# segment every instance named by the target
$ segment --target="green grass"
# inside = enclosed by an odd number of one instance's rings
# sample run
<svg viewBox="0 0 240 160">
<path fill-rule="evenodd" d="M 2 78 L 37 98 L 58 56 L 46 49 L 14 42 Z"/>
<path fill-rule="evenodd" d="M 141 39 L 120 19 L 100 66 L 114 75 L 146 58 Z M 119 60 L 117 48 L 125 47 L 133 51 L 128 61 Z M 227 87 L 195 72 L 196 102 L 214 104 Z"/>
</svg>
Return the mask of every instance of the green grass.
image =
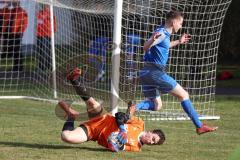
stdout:
<svg viewBox="0 0 240 160">
<path fill-rule="evenodd" d="M 142 152 L 136 153 L 123 152 L 115 153 L 110 152 L 93 142 L 88 142 L 83 144 L 73 145 L 64 143 L 60 139 L 60 132 L 64 122 L 56 117 L 54 111 L 55 105 L 36 101 L 26 100 L 0 100 L 0 160 L 33 160 L 37 159 L 52 160 L 71 160 L 75 159 L 94 160 L 96 159 L 101 160 L 157 160 L 157 159 L 172 160 L 239 160 L 240 155 L 240 129 L 239 125 L 240 105 L 239 96 L 232 97 L 228 97 L 217 97 L 216 101 L 217 101 L 216 107 L 217 112 L 221 117 L 221 119 L 216 121 L 209 121 L 208 123 L 212 125 L 219 125 L 219 131 L 199 136 L 195 134 L 193 125 L 188 121 L 170 121 L 146 122 L 146 129 L 161 128 L 165 131 L 167 138 L 166 143 L 161 146 L 144 146 Z"/>
<path fill-rule="evenodd" d="M 220 87 L 225 88 L 240 88 L 240 82 L 239 84 L 240 78 L 233 78 L 235 79 L 223 80 L 222 81 L 220 80 L 216 81 L 216 87 L 219 88 L 217 87 L 222 88 Z"/>
</svg>

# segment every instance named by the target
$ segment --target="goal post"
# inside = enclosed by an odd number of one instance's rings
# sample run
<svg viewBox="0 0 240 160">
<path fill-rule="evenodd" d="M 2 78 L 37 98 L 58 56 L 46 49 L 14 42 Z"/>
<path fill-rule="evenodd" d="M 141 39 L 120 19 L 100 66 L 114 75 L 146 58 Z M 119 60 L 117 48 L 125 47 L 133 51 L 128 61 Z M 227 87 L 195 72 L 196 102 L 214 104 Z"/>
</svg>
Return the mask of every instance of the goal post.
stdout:
<svg viewBox="0 0 240 160">
<path fill-rule="evenodd" d="M 88 74 L 84 74 L 83 81 L 89 91 L 96 99 L 103 100 L 106 106 L 118 107 L 117 109 L 126 109 L 126 103 L 130 100 L 135 100 L 138 102 L 145 99 L 142 93 L 142 88 L 139 84 L 138 79 L 139 71 L 143 65 L 143 44 L 151 35 L 157 26 L 164 22 L 167 13 L 171 10 L 178 10 L 184 13 L 184 22 L 183 27 L 179 33 L 173 35 L 171 39 L 178 39 L 181 34 L 186 33 L 191 34 L 191 39 L 189 43 L 175 47 L 170 50 L 170 58 L 168 65 L 167 72 L 173 77 L 190 93 L 191 99 L 201 119 L 219 119 L 215 112 L 215 96 L 217 59 L 219 42 L 224 18 L 227 10 L 232 0 L 114 0 L 96 0 L 92 1 L 82 0 L 77 1 L 73 0 L 30 0 L 28 1 L 21 1 L 20 5 L 28 13 L 28 22 L 26 30 L 24 31 L 21 43 L 14 45 L 22 49 L 17 53 L 22 56 L 16 57 L 21 60 L 23 68 L 16 70 L 11 70 L 14 63 L 14 57 L 8 47 L 15 37 L 6 36 L 11 34 L 10 30 L 1 30 L 1 39 L 0 48 L 1 52 L 0 67 L 0 98 L 18 98 L 33 97 L 36 99 L 59 99 L 80 100 L 70 83 L 65 78 L 68 70 L 77 66 L 83 68 Z M 143 111 L 139 115 L 145 119 L 154 120 L 169 119 L 182 120 L 187 118 L 180 105 L 177 99 L 169 95 L 162 95 L 163 107 L 160 111 L 153 112 Z M 38 15 L 44 6 L 50 9 L 48 15 L 48 20 L 43 22 Z M 4 24 L 0 28 L 9 28 L 11 25 L 11 19 L 4 19 L 0 22 L 9 22 Z M 47 37 L 39 37 L 37 26 L 42 23 L 42 34 Z M 3 15 L 5 11 L 1 11 L 0 20 Z M 41 13 L 46 14 L 47 10 Z"/>
<path fill-rule="evenodd" d="M 120 73 L 119 75 L 120 67 L 120 56 L 121 48 L 121 36 L 122 18 L 122 10 L 123 0 L 117 0 L 115 1 L 114 12 L 114 19 L 113 38 L 113 42 L 114 46 L 112 54 L 112 65 L 111 92 L 111 102 L 110 104 L 112 109 L 112 113 L 114 116 L 116 112 L 117 114 L 118 108 L 119 90 L 119 81 Z"/>
<path fill-rule="evenodd" d="M 51 2 L 50 7 L 50 24 L 51 40 L 51 48 L 52 64 L 52 75 L 53 91 L 53 96 L 56 100 L 57 96 L 57 92 L 56 79 L 56 58 L 55 45 L 54 30 L 54 19 L 53 6 L 52 1 L 54 0 L 49 1 Z"/>
</svg>

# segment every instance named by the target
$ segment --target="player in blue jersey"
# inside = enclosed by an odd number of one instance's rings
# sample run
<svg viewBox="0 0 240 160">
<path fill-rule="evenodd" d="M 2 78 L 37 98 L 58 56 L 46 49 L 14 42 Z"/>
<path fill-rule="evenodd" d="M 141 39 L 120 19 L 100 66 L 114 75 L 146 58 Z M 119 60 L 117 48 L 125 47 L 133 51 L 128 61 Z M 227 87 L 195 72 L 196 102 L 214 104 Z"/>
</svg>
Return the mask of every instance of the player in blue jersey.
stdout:
<svg viewBox="0 0 240 160">
<path fill-rule="evenodd" d="M 194 108 L 193 104 L 192 104 L 187 91 L 185 91 L 181 85 L 177 83 L 175 79 L 168 75 L 165 71 L 166 66 L 169 56 L 169 49 L 175 46 L 186 43 L 190 40 L 190 35 L 186 34 L 181 35 L 180 40 L 170 41 L 170 37 L 172 33 L 176 33 L 182 27 L 183 21 L 183 14 L 179 12 L 175 11 L 170 11 L 167 15 L 165 24 L 162 25 L 156 29 L 148 41 L 144 45 L 144 49 L 145 53 L 144 58 L 144 66 L 140 73 L 140 82 L 143 87 L 143 93 L 147 99 L 137 104 L 137 109 L 142 110 L 159 110 L 162 106 L 161 96 L 160 98 L 161 93 L 169 93 L 174 96 L 178 98 L 181 103 L 181 105 L 184 110 L 191 119 L 196 127 L 196 133 L 200 134 L 213 131 L 217 129 L 217 127 L 210 127 L 204 124 L 202 124 L 197 113 Z"/>
<path fill-rule="evenodd" d="M 96 56 L 101 58 L 101 62 L 103 63 L 95 63 L 100 60 L 97 60 L 94 56 L 89 59 L 90 63 L 94 63 L 97 65 L 95 67 L 98 71 L 97 80 L 104 81 L 104 76 L 106 68 L 107 49 L 108 47 L 109 39 L 106 37 L 98 37 L 96 38 L 90 42 L 90 46 L 88 52 L 89 54 L 96 55 Z"/>
<path fill-rule="evenodd" d="M 128 34 L 127 36 L 126 47 L 125 45 L 126 61 L 126 67 L 128 72 L 127 75 L 128 80 L 132 80 L 136 75 L 135 74 L 136 65 L 137 65 L 134 60 L 135 59 L 134 57 L 136 53 L 138 48 L 137 46 L 139 46 L 141 39 L 140 41 L 140 36 L 136 34 Z"/>
</svg>

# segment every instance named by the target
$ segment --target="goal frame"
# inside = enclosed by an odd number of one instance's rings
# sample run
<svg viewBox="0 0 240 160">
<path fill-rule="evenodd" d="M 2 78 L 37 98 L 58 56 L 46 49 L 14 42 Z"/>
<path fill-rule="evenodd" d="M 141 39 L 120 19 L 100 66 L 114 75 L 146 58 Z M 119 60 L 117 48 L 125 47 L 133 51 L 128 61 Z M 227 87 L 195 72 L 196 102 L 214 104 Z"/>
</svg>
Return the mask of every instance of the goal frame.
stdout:
<svg viewBox="0 0 240 160">
<path fill-rule="evenodd" d="M 112 108 L 112 114 L 114 114 L 121 108 L 119 92 L 119 84 L 120 74 L 119 70 L 120 66 L 121 41 L 122 36 L 121 34 L 122 22 L 123 0 L 115 0 L 114 13 L 113 44 L 114 47 L 112 51 L 112 65 L 111 72 L 112 70 L 111 81 L 111 91 L 110 105 Z M 53 38 L 55 37 L 54 32 L 54 21 L 53 8 L 54 10 L 53 0 L 50 0 L 50 4 L 51 28 L 51 45 L 52 67 L 52 85 L 53 87 L 52 92 L 54 99 L 47 99 L 38 97 L 28 96 L 0 96 L 0 99 L 29 99 L 36 100 L 53 102 L 57 102 L 58 96 L 57 88 L 56 67 L 55 39 Z M 182 115 L 181 117 L 181 115 L 176 118 L 174 118 L 168 117 L 168 113 L 160 113 L 162 114 L 166 114 L 166 118 L 152 117 L 149 119 L 154 120 L 189 120 L 188 116 Z M 200 119 L 207 119 L 205 120 L 214 119 L 220 119 L 220 116 L 200 116 Z M 155 113 L 156 112 L 148 111 L 142 111 L 143 115 L 149 114 L 154 115 Z"/>
</svg>

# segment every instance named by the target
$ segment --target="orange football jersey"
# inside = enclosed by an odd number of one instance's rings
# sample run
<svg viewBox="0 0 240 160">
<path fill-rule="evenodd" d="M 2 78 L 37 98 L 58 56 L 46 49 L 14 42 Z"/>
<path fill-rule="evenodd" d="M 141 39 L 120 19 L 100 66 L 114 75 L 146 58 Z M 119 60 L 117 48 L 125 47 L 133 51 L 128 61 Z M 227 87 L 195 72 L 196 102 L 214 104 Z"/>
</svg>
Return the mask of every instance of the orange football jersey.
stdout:
<svg viewBox="0 0 240 160">
<path fill-rule="evenodd" d="M 113 135 L 113 131 L 115 136 L 119 133 L 119 129 L 116 122 L 115 117 L 109 114 L 105 114 L 105 115 L 94 118 L 84 123 L 83 123 L 86 127 L 88 131 L 88 136 L 89 140 L 98 141 L 98 144 L 108 148 L 108 138 Z M 127 142 L 123 148 L 123 150 L 130 151 L 140 151 L 142 146 L 139 139 L 140 134 L 144 131 L 144 123 L 141 119 L 137 118 L 132 118 L 134 119 L 128 120 L 126 124 L 124 124 L 127 131 L 128 138 Z"/>
</svg>

